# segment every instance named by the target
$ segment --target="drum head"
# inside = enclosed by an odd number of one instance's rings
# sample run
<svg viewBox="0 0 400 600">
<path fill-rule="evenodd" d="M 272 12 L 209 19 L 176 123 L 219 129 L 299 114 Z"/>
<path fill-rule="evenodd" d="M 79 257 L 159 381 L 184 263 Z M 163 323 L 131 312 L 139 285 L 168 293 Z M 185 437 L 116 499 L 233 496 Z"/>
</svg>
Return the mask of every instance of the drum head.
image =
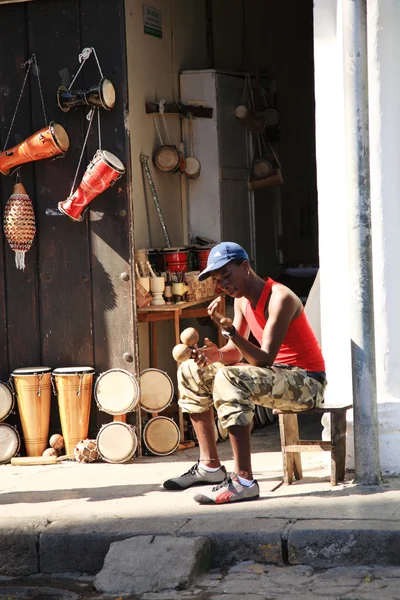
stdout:
<svg viewBox="0 0 400 600">
<path fill-rule="evenodd" d="M 65 375 L 94 374 L 95 370 L 91 367 L 64 367 L 60 368 L 57 368 L 52 371 L 53 375 Z"/>
<path fill-rule="evenodd" d="M 96 402 L 99 408 L 105 412 L 116 415 L 120 414 L 124 414 L 133 410 L 139 400 L 139 387 L 137 382 L 133 375 L 127 371 L 120 369 L 112 369 L 100 375 L 96 382 L 94 392 Z"/>
<path fill-rule="evenodd" d="M 100 85 L 100 92 L 103 103 L 106 109 L 111 109 L 115 104 L 116 98 L 116 94 L 115 89 L 111 81 L 107 79 L 103 79 Z"/>
<path fill-rule="evenodd" d="M 123 463 L 128 461 L 135 453 L 137 446 L 137 437 L 134 428 L 125 423 L 119 422 L 113 422 L 105 425 L 100 429 L 97 438 L 97 447 L 100 455 L 106 462 L 113 463 Z"/>
<path fill-rule="evenodd" d="M 180 440 L 180 435 L 179 428 L 173 420 L 162 416 L 154 418 L 147 422 L 143 432 L 143 440 L 146 446 L 151 453 L 162 456 L 170 454 L 175 451 L 179 444 Z"/>
<path fill-rule="evenodd" d="M 19 368 L 14 370 L 11 374 L 12 376 L 25 375 L 33 375 L 40 374 L 51 373 L 52 369 L 49 367 L 37 366 L 39 367 Z"/>
<path fill-rule="evenodd" d="M 12 410 L 14 405 L 14 398 L 11 391 L 6 384 L 0 382 L 0 421 L 5 420 Z"/>
<path fill-rule="evenodd" d="M 123 164 L 118 157 L 117 157 L 110 152 L 105 150 L 101 150 L 97 151 L 99 152 L 105 162 L 115 170 L 121 173 L 125 173 L 125 168 Z"/>
<path fill-rule="evenodd" d="M 158 169 L 164 172 L 173 172 L 179 167 L 180 163 L 180 154 L 178 150 L 174 146 L 168 145 L 164 145 L 159 148 L 156 152 L 154 159 L 154 161 Z"/>
<path fill-rule="evenodd" d="M 150 368 L 143 371 L 140 375 L 140 402 L 143 409 L 148 412 L 155 413 L 160 412 L 168 406 L 172 400 L 174 392 L 173 384 L 169 376 L 164 372 L 158 369 Z"/>
<path fill-rule="evenodd" d="M 66 152 L 69 148 L 70 143 L 68 135 L 65 129 L 58 123 L 52 122 L 51 127 L 55 143 L 61 151 Z"/>
<path fill-rule="evenodd" d="M 17 431 L 11 426 L 2 422 L 0 425 L 0 464 L 6 463 L 10 461 L 18 452 L 20 447 L 20 437 Z"/>
</svg>

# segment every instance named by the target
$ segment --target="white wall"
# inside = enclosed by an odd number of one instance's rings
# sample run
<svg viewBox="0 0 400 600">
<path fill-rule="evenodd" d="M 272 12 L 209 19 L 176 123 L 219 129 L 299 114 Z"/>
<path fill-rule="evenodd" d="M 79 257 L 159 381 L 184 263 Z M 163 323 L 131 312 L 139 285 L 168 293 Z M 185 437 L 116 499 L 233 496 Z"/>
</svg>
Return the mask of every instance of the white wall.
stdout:
<svg viewBox="0 0 400 600">
<path fill-rule="evenodd" d="M 126 33 L 129 92 L 129 108 L 127 116 L 130 132 L 132 159 L 132 177 L 134 212 L 134 242 L 136 248 L 166 247 L 165 241 L 151 194 L 143 176 L 139 158 L 141 153 L 147 154 L 168 232 L 173 246 L 184 245 L 183 232 L 181 185 L 181 176 L 177 174 L 168 174 L 157 172 L 151 161 L 152 154 L 159 144 L 152 116 L 145 114 L 145 101 L 158 101 L 163 98 L 168 102 L 179 99 L 179 73 L 186 68 L 206 68 L 205 4 L 203 0 L 149 0 L 144 3 L 162 11 L 163 38 L 161 39 L 143 33 L 142 1 L 138 0 L 126 0 Z M 139 327 L 139 355 L 142 369 L 148 367 L 148 326 L 142 323 Z M 157 325 L 161 348 L 172 348 L 174 344 L 172 323 L 164 322 Z M 179 116 L 165 116 L 173 144 L 178 145 L 181 140 L 181 124 Z M 170 352 L 159 351 L 159 367 L 172 373 L 177 369 Z"/>
<path fill-rule="evenodd" d="M 322 346 L 326 363 L 328 382 L 326 400 L 331 403 L 352 403 L 352 388 L 348 300 L 349 296 L 347 233 L 346 217 L 344 120 L 343 73 L 343 43 L 342 39 L 341 0 L 314 0 L 314 50 L 315 72 L 316 128 L 317 182 L 318 191 L 319 237 L 321 303 L 321 326 Z M 348 466 L 352 466 L 354 455 L 351 414 L 349 415 L 347 453 L 348 451 Z"/>
</svg>

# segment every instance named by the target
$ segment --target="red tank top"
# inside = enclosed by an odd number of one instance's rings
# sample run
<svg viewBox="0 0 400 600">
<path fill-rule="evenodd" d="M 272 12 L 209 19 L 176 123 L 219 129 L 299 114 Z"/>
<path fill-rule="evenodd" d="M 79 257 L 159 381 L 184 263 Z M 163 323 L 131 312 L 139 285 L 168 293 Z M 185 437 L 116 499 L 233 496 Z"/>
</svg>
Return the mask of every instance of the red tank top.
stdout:
<svg viewBox="0 0 400 600">
<path fill-rule="evenodd" d="M 309 371 L 325 371 L 325 365 L 321 350 L 303 309 L 301 313 L 298 317 L 291 321 L 284 340 L 276 357 L 274 362 L 277 363 L 297 366 Z M 255 309 L 252 308 L 251 303 L 247 300 L 245 306 L 245 318 L 252 333 L 261 345 L 263 331 L 267 321 L 265 317 L 265 307 L 269 297 L 272 287 L 278 283 L 268 277 Z"/>
</svg>

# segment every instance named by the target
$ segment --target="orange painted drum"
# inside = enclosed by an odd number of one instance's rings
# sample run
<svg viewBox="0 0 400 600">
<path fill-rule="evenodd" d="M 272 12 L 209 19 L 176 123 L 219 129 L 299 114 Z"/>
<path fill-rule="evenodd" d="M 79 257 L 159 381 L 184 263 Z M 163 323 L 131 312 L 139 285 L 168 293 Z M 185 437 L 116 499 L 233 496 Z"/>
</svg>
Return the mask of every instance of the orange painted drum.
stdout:
<svg viewBox="0 0 400 600">
<path fill-rule="evenodd" d="M 68 198 L 64 201 L 58 203 L 58 209 L 67 216 L 76 221 L 83 221 L 83 213 L 93 199 L 110 187 L 124 174 L 125 168 L 122 162 L 113 154 L 105 150 L 98 150 L 84 173 L 81 183 L 75 192 Z"/>
<path fill-rule="evenodd" d="M 202 271 L 207 267 L 207 263 L 208 257 L 213 246 L 211 245 L 209 246 L 197 246 L 195 250 L 197 262 L 197 270 Z"/>
<path fill-rule="evenodd" d="M 74 449 L 78 442 L 88 437 L 88 432 L 93 383 L 93 379 L 95 371 L 92 367 L 67 367 L 54 369 L 52 375 L 58 399 L 58 403 L 61 423 L 62 433 L 65 443 L 66 454 L 74 454 Z"/>
<path fill-rule="evenodd" d="M 0 153 L 0 172 L 4 175 L 8 175 L 12 169 L 22 164 L 33 161 L 49 158 L 61 154 L 65 154 L 69 147 L 69 141 L 68 134 L 62 126 L 52 121 L 48 126 L 40 130 L 22 142 L 12 148 Z"/>
<path fill-rule="evenodd" d="M 22 430 L 26 448 L 27 456 L 41 456 L 48 445 L 50 418 L 51 394 L 51 367 L 30 367 L 15 369 L 11 374 L 16 394 Z"/>
</svg>

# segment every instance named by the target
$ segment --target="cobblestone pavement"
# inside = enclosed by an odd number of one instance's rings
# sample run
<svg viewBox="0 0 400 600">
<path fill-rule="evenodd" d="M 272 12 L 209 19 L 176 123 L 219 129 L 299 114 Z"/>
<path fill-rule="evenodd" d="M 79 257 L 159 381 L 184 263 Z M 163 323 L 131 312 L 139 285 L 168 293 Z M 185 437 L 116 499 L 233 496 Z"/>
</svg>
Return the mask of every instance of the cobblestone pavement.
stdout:
<svg viewBox="0 0 400 600">
<path fill-rule="evenodd" d="M 0 600 L 234 600 L 322 600 L 400 600 L 400 567 L 377 566 L 373 567 L 346 567 L 318 570 L 306 565 L 282 567 L 272 566 L 250 562 L 243 562 L 223 571 L 215 569 L 199 578 L 189 590 L 178 591 L 174 590 L 155 593 L 147 593 L 141 596 L 100 595 L 93 590 L 91 577 L 80 577 L 73 579 L 66 577 L 34 576 L 22 579 L 8 578 L 0 578 Z"/>
</svg>

